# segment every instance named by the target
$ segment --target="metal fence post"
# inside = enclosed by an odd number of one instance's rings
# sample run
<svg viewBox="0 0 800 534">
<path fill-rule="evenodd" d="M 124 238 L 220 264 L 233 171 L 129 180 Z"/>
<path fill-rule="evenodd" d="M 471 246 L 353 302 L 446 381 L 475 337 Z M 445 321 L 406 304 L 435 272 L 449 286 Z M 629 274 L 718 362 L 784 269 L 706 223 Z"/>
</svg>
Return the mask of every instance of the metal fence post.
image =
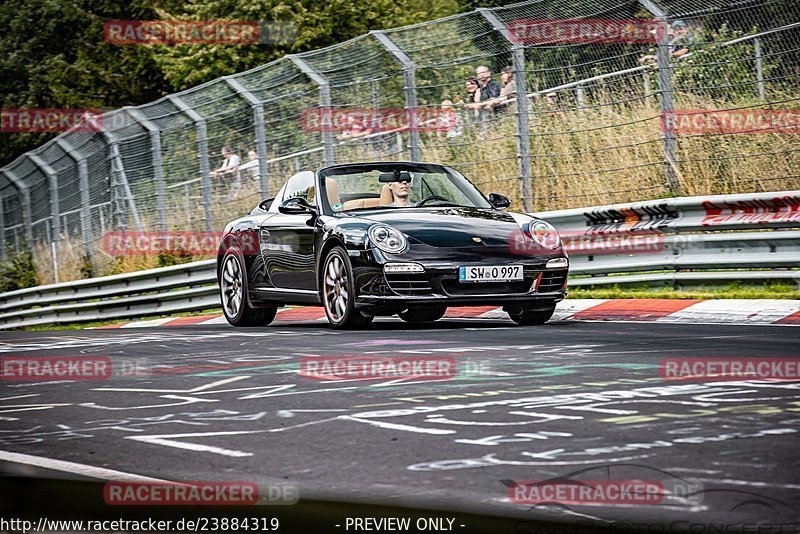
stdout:
<svg viewBox="0 0 800 534">
<path fill-rule="evenodd" d="M 54 142 L 60 146 L 69 157 L 75 162 L 78 167 L 81 204 L 80 219 L 81 231 L 87 256 L 91 262 L 93 255 L 93 239 L 91 225 L 91 201 L 89 187 L 88 168 L 86 157 L 73 147 L 71 144 L 61 137 L 57 137 Z"/>
<path fill-rule="evenodd" d="M 754 44 L 755 62 L 757 81 L 757 85 L 759 98 L 762 102 L 766 100 L 764 79 L 763 71 L 762 51 L 760 38 L 756 37 L 753 39 Z"/>
<path fill-rule="evenodd" d="M 529 211 L 533 210 L 532 201 L 532 180 L 528 99 L 527 95 L 529 91 L 526 73 L 525 58 L 525 50 L 523 45 L 516 43 L 510 38 L 510 32 L 507 26 L 497 16 L 494 12 L 486 8 L 479 8 L 478 11 L 491 25 L 511 46 L 513 77 L 516 93 L 515 115 L 516 119 L 516 139 L 520 186 L 520 194 L 524 211 Z"/>
<path fill-rule="evenodd" d="M 578 107 L 584 107 L 585 103 L 585 89 L 583 85 L 577 85 L 575 89 L 576 93 L 576 100 Z"/>
<path fill-rule="evenodd" d="M 122 108 L 148 131 L 150 138 L 156 190 L 156 194 L 158 225 L 159 230 L 163 232 L 167 231 L 166 197 L 166 193 L 164 180 L 161 147 L 160 128 L 146 117 L 143 112 L 136 108 L 127 106 Z"/>
<path fill-rule="evenodd" d="M 213 227 L 213 216 L 211 208 L 211 203 L 212 189 L 211 184 L 208 145 L 207 125 L 205 119 L 195 110 L 187 104 L 177 95 L 169 95 L 168 98 L 180 111 L 184 113 L 194 122 L 196 130 L 199 160 L 201 185 L 204 211 L 205 231 L 210 232 Z"/>
<path fill-rule="evenodd" d="M 22 215 L 24 230 L 28 248 L 33 247 L 32 215 L 30 193 L 29 186 L 17 175 L 9 169 L 3 169 L 3 171 L 9 181 L 17 190 L 21 198 Z"/>
<path fill-rule="evenodd" d="M 112 174 L 123 190 L 123 194 L 127 200 L 131 214 L 134 220 L 134 226 L 138 232 L 143 232 L 143 227 L 142 222 L 134 199 L 132 194 L 125 170 L 123 161 L 118 146 L 119 142 L 115 135 L 107 130 L 102 130 L 103 137 L 109 148 L 109 152 L 111 159 Z"/>
<path fill-rule="evenodd" d="M 680 192 L 680 175 L 677 157 L 677 137 L 675 132 L 663 127 L 665 118 L 674 115 L 674 91 L 672 81 L 671 55 L 669 49 L 669 37 L 666 30 L 668 23 L 667 13 L 657 4 L 651 0 L 638 0 L 640 4 L 656 18 L 662 26 L 656 50 L 660 114 L 663 145 L 665 184 L 671 192 L 676 193 Z"/>
<path fill-rule="evenodd" d="M 49 184 L 51 231 L 50 244 L 54 269 L 55 282 L 59 281 L 57 244 L 61 239 L 61 231 L 60 208 L 58 181 L 58 176 L 54 169 L 48 164 L 37 154 L 31 152 L 26 154 L 30 161 L 42 171 L 47 176 Z"/>
<path fill-rule="evenodd" d="M 421 161 L 421 144 L 419 132 L 419 119 L 417 111 L 419 109 L 416 86 L 416 65 L 413 59 L 409 56 L 383 31 L 372 31 L 370 32 L 385 49 L 403 65 L 405 108 L 409 124 L 409 139 L 408 148 L 411 161 Z"/>
<path fill-rule="evenodd" d="M 256 140 L 256 146 L 259 162 L 259 191 L 261 200 L 267 198 L 269 194 L 268 155 L 265 136 L 264 115 L 264 107 L 263 102 L 259 99 L 238 80 L 234 77 L 223 77 L 226 83 L 248 102 L 252 107 L 254 115 L 254 125 Z"/>
<path fill-rule="evenodd" d="M 315 83 L 318 85 L 320 93 L 320 107 L 323 115 L 331 113 L 331 99 L 329 83 L 326 78 L 316 71 L 302 58 L 294 55 L 288 55 L 289 60 Z M 335 157 L 333 143 L 333 136 L 331 130 L 323 125 L 322 129 L 323 153 L 323 158 L 325 166 L 332 165 L 335 161 Z M 326 122 L 323 117 L 322 123 Z"/>
</svg>

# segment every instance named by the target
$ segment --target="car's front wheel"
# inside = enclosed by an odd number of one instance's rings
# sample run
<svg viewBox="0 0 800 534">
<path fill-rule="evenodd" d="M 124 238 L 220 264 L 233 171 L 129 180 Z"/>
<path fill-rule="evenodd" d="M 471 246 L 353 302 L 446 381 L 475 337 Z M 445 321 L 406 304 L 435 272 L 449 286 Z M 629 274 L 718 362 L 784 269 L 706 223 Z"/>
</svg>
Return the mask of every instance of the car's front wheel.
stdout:
<svg viewBox="0 0 800 534">
<path fill-rule="evenodd" d="M 510 318 L 516 323 L 524 326 L 537 325 L 541 325 L 547 322 L 552 316 L 555 310 L 555 303 L 552 307 L 532 309 L 528 309 L 524 308 L 518 312 L 510 311 L 508 313 Z"/>
<path fill-rule="evenodd" d="M 424 308 L 411 308 L 397 314 L 404 321 L 411 323 L 424 323 L 433 322 L 443 317 L 447 310 L 447 306 L 432 306 Z"/>
<path fill-rule="evenodd" d="M 373 320 L 373 316 L 365 316 L 355 308 L 355 289 L 352 268 L 346 251 L 341 247 L 336 246 L 328 254 L 323 265 L 322 278 L 322 299 L 326 315 L 333 328 L 342 329 L 362 328 L 370 324 Z"/>
<path fill-rule="evenodd" d="M 249 305 L 247 297 L 247 278 L 243 260 L 240 256 L 237 249 L 229 249 L 223 258 L 219 277 L 220 293 L 223 311 L 226 319 L 231 325 L 239 327 L 266 326 L 273 321 L 277 311 L 277 307 L 261 308 L 254 308 Z"/>
</svg>

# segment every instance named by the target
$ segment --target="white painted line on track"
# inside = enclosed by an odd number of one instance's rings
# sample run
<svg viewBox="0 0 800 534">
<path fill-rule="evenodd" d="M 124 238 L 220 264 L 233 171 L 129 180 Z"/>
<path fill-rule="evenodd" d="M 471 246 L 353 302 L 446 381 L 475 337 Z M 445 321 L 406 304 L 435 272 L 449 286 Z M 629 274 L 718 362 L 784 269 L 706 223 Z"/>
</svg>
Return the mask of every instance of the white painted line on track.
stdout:
<svg viewBox="0 0 800 534">
<path fill-rule="evenodd" d="M 98 467 L 66 461 L 43 457 L 5 451 L 0 450 L 0 461 L 3 461 L 27 465 L 94 478 L 103 480 L 114 481 L 139 482 L 170 482 L 165 480 Z"/>
</svg>

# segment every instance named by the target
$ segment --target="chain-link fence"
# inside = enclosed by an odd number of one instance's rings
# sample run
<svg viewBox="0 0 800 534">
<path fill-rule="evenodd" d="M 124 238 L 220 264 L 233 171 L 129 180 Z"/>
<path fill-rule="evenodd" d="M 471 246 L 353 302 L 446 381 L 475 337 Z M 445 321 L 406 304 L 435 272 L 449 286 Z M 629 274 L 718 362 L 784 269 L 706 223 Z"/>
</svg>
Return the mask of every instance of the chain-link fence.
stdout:
<svg viewBox="0 0 800 534">
<path fill-rule="evenodd" d="M 112 231 L 217 231 L 276 190 L 293 173 L 329 164 L 368 160 L 417 160 L 442 162 L 456 167 L 484 191 L 510 195 L 517 209 L 542 210 L 681 195 L 800 189 L 798 119 L 800 88 L 800 9 L 796 0 L 628 0 L 539 0 L 486 9 L 402 28 L 374 32 L 328 48 L 292 56 L 137 107 L 128 107 L 102 115 L 99 131 L 69 131 L 0 170 L 0 260 L 20 250 L 32 249 L 42 283 L 137 268 L 103 251 L 103 236 Z M 364 124 L 352 119 L 364 110 L 441 111 L 436 128 Z M 310 127 L 309 112 L 345 111 L 346 123 L 341 127 Z M 476 92 L 470 85 L 480 66 Z M 231 159 L 238 164 L 215 172 Z M 223 159 L 223 146 L 233 155 Z"/>
</svg>

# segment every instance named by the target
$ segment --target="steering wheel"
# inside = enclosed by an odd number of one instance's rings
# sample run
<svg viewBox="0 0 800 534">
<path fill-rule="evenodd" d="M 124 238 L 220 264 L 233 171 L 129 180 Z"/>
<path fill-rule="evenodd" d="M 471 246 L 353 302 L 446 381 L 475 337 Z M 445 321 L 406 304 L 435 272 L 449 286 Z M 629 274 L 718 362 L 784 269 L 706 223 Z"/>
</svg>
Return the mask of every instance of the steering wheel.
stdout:
<svg viewBox="0 0 800 534">
<path fill-rule="evenodd" d="M 452 202 L 448 199 L 438 195 L 432 195 L 423 199 L 416 204 L 417 207 L 422 206 L 428 202 L 431 201 L 437 200 L 444 201 L 450 203 Z"/>
</svg>

